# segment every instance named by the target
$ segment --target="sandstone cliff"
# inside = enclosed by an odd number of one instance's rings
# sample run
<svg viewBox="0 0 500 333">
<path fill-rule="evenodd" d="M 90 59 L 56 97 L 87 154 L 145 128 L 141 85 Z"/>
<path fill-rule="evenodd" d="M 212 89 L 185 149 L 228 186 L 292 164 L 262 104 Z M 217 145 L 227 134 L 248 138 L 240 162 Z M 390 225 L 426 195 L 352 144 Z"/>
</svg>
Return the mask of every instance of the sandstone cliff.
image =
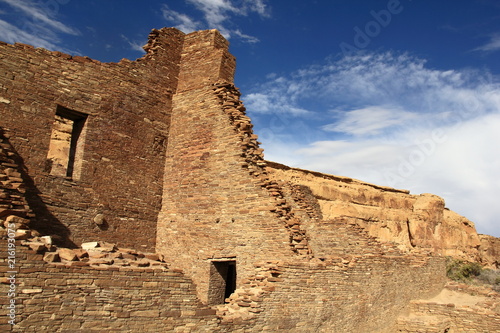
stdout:
<svg viewBox="0 0 500 333">
<path fill-rule="evenodd" d="M 436 195 L 428 194 L 414 195 L 405 190 L 400 190 L 371 184 L 350 178 L 330 175 L 289 167 L 273 162 L 268 162 L 267 171 L 274 180 L 283 184 L 300 185 L 308 187 L 320 208 L 323 221 L 332 220 L 340 217 L 353 219 L 372 236 L 383 242 L 393 242 L 403 251 L 427 250 L 433 253 L 471 261 L 478 261 L 486 266 L 494 268 L 499 267 L 500 239 L 490 236 L 478 235 L 473 222 L 458 214 L 446 208 L 444 200 Z"/>
</svg>

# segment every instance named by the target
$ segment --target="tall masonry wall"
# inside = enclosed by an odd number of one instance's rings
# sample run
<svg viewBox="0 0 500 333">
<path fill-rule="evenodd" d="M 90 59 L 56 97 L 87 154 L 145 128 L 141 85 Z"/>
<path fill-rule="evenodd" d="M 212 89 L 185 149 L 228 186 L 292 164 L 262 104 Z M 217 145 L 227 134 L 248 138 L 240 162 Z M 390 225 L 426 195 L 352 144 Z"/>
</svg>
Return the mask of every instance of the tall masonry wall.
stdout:
<svg viewBox="0 0 500 333">
<path fill-rule="evenodd" d="M 237 285 L 253 273 L 252 262 L 269 258 L 282 258 L 294 255 L 289 245 L 290 236 L 283 223 L 272 211 L 276 203 L 266 187 L 262 152 L 251 129 L 250 119 L 244 115 L 244 107 L 239 99 L 239 93 L 232 85 L 235 61 L 228 51 L 228 44 L 217 31 L 209 31 L 186 39 L 186 45 L 181 58 L 178 91 L 174 97 L 169 142 L 166 153 L 163 204 L 158 220 L 157 251 L 170 257 L 175 265 L 185 270 L 196 282 L 200 298 L 204 301 L 208 301 L 209 278 L 212 261 L 236 261 Z"/>
<path fill-rule="evenodd" d="M 20 44 L 10 45 L 0 42 L 0 126 L 10 134 L 11 142 L 23 160 L 26 172 L 23 176 L 28 184 L 27 197 L 35 214 L 31 227 L 46 235 L 58 235 L 62 243 L 69 245 L 99 239 L 141 249 L 154 249 L 157 215 L 161 205 L 162 181 L 171 110 L 172 96 L 177 86 L 180 52 L 185 34 L 175 29 L 151 32 L 145 56 L 133 62 L 124 59 L 119 63 L 102 63 L 86 57 L 72 56 Z"/>
</svg>

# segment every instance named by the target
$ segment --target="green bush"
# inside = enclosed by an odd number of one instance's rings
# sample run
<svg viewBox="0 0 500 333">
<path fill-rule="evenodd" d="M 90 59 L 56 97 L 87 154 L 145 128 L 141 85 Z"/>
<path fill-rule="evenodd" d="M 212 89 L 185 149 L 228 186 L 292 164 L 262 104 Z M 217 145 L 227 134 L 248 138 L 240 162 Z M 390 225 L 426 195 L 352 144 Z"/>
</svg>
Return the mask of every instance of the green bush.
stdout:
<svg viewBox="0 0 500 333">
<path fill-rule="evenodd" d="M 454 259 L 449 259 L 447 266 L 447 276 L 451 279 L 457 281 L 465 282 L 469 282 L 472 278 L 480 275 L 482 271 L 482 266 L 478 263 L 474 262 L 470 262 Z"/>
<path fill-rule="evenodd" d="M 450 279 L 466 283 L 480 284 L 485 285 L 489 285 L 493 289 L 500 292 L 500 270 L 496 270 L 484 268 L 478 263 L 465 261 L 449 258 L 448 257 L 447 268 L 447 275 Z"/>
</svg>

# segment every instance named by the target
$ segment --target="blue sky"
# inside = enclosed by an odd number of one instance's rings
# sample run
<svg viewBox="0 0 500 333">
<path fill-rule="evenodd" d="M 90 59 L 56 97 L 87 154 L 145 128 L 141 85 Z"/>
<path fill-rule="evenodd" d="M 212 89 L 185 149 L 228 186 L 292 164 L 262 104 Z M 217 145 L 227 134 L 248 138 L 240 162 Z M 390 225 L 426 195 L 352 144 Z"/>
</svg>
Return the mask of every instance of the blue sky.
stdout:
<svg viewBox="0 0 500 333">
<path fill-rule="evenodd" d="M 21 42 L 105 61 L 117 61 L 122 58 L 135 59 L 141 56 L 150 29 L 174 25 L 185 32 L 213 28 L 219 29 L 231 43 L 230 51 L 237 57 L 236 85 L 244 92 L 242 98 L 253 120 L 267 159 L 297 167 L 351 177 L 378 184 L 411 190 L 413 194 L 432 193 L 443 196 L 448 207 L 472 220 L 480 233 L 500 236 L 500 40 L 500 3 L 496 0 L 419 1 L 415 0 L 335 0 L 323 1 L 221 0 L 151 1 L 113 0 L 0 0 L 0 41 Z"/>
</svg>

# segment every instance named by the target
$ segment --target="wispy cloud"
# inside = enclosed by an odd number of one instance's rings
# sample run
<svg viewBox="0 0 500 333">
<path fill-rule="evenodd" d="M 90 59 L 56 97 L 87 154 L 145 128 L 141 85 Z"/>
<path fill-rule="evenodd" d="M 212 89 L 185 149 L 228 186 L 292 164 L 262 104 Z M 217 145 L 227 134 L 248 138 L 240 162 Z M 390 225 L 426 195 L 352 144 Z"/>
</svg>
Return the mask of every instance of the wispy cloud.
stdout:
<svg viewBox="0 0 500 333">
<path fill-rule="evenodd" d="M 202 26 L 202 22 L 196 21 L 192 18 L 185 14 L 172 10 L 165 4 L 161 9 L 163 17 L 169 22 L 175 25 L 175 27 L 184 32 L 187 33 L 197 30 Z"/>
<path fill-rule="evenodd" d="M 56 45 L 45 38 L 27 32 L 5 21 L 0 19 L 0 40 L 11 43 L 19 42 L 44 48 L 49 49 L 55 49 Z"/>
<path fill-rule="evenodd" d="M 184 13 L 181 13 L 172 9 L 167 5 L 163 5 L 161 9 L 162 14 L 165 19 L 183 32 L 187 33 L 201 29 L 217 29 L 227 38 L 235 37 L 250 43 L 255 43 L 259 41 L 256 37 L 245 34 L 233 23 L 232 18 L 235 16 L 247 16 L 254 13 L 262 17 L 270 17 L 270 12 L 268 7 L 263 0 L 252 1 L 248 0 L 186 0 L 200 12 L 202 17 L 197 19 Z"/>
<path fill-rule="evenodd" d="M 257 134 L 263 133 L 268 142 L 263 139 L 267 159 L 281 161 L 303 168 L 352 177 L 382 185 L 409 189 L 415 193 L 430 192 L 443 196 L 449 207 L 474 221 L 481 232 L 500 236 L 500 229 L 497 224 L 500 208 L 489 200 L 500 194 L 500 155 L 496 153 L 500 144 L 500 81 L 488 73 L 470 70 L 440 70 L 428 68 L 425 61 L 403 54 L 382 53 L 348 57 L 338 60 L 327 60 L 322 64 L 307 67 L 285 76 L 272 76 L 243 97 L 250 115 L 255 119 Z M 291 130 L 296 122 L 301 124 L 301 131 Z M 274 126 L 280 119 L 285 126 Z M 307 110 L 299 114 L 293 110 Z M 312 138 L 305 142 L 303 138 Z"/>
<path fill-rule="evenodd" d="M 337 132 L 358 136 L 379 135 L 385 131 L 391 129 L 396 126 L 403 126 L 408 124 L 408 122 L 416 120 L 419 116 L 413 112 L 408 112 L 397 108 L 393 108 L 389 106 L 372 106 L 370 107 L 347 111 L 342 111 L 338 110 L 333 113 L 338 114 L 338 120 L 333 123 L 325 125 L 321 128 L 326 131 Z"/>
<path fill-rule="evenodd" d="M 40 4 L 29 0 L 0 0 L 6 3 L 22 12 L 31 19 L 42 22 L 42 23 L 56 31 L 68 34 L 77 35 L 80 33 L 77 30 L 70 27 L 57 20 L 53 17 L 52 11 L 47 7 L 40 6 Z"/>
<path fill-rule="evenodd" d="M 81 33 L 76 29 L 71 27 L 57 20 L 57 11 L 44 2 L 37 2 L 30 0 L 0 0 L 0 1 L 9 5 L 13 10 L 17 12 L 17 15 L 10 15 L 13 17 L 22 18 L 23 26 L 19 27 L 11 22 L 0 20 L 0 39 L 10 43 L 17 42 L 27 43 L 36 47 L 41 47 L 52 50 L 57 49 L 67 51 L 58 45 L 60 41 L 60 34 L 78 35 Z"/>
<path fill-rule="evenodd" d="M 132 50 L 138 51 L 143 53 L 145 52 L 143 48 L 143 47 L 145 44 L 145 42 L 142 43 L 137 41 L 131 41 L 129 38 L 122 34 L 123 35 L 120 35 L 123 40 L 130 46 Z"/>
<path fill-rule="evenodd" d="M 254 43 L 258 43 L 260 40 L 256 37 L 248 35 L 243 33 L 238 29 L 237 29 L 233 31 L 234 35 L 246 42 L 249 43 L 253 44 Z"/>
<path fill-rule="evenodd" d="M 489 42 L 475 49 L 475 51 L 483 51 L 488 52 L 500 50 L 500 33 L 496 33 L 498 34 L 493 34 L 490 38 Z"/>
<path fill-rule="evenodd" d="M 293 96 L 289 95 L 283 95 L 278 86 L 277 88 L 255 93 L 251 93 L 245 96 L 245 102 L 248 108 L 257 113 L 278 114 L 292 115 L 293 116 L 306 115 L 312 113 L 311 111 L 301 107 L 295 102 Z"/>
</svg>

